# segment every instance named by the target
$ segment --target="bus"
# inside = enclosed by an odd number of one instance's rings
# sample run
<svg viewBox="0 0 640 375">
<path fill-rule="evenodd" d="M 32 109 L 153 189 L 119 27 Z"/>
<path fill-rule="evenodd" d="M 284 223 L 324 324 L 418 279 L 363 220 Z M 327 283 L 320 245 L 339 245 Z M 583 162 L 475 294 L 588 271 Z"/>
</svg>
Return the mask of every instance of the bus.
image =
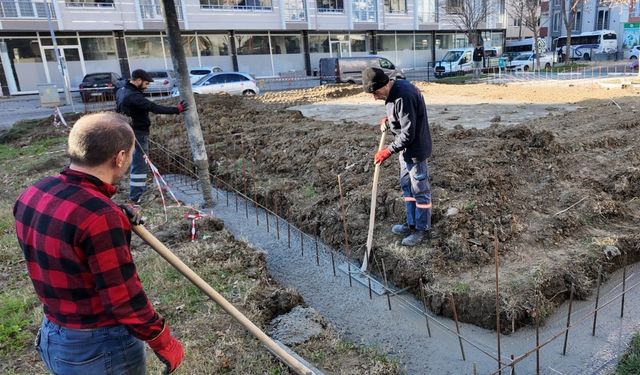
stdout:
<svg viewBox="0 0 640 375">
<path fill-rule="evenodd" d="M 571 36 L 571 59 L 579 59 L 590 60 L 594 54 L 610 54 L 617 53 L 618 47 L 617 35 L 614 31 L 608 30 L 597 30 L 599 31 L 586 32 Z M 553 42 L 553 47 L 558 56 L 558 61 L 563 61 L 566 50 L 566 36 L 557 37 Z"/>
<path fill-rule="evenodd" d="M 534 45 L 535 45 L 535 38 L 523 38 L 525 39 L 513 40 L 507 40 L 505 44 L 505 52 L 504 54 L 508 59 L 510 61 L 517 56 L 522 53 L 528 52 L 532 53 L 536 53 Z M 538 53 L 543 53 L 547 51 L 547 44 L 545 38 L 538 38 Z"/>
</svg>

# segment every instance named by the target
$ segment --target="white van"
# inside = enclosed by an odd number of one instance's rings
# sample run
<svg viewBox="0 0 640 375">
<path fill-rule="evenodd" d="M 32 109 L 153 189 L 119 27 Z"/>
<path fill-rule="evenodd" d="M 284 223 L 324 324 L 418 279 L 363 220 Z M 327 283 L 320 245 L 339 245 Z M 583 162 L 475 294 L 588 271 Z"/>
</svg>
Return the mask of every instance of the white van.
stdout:
<svg viewBox="0 0 640 375">
<path fill-rule="evenodd" d="M 457 49 L 450 49 L 445 55 L 441 61 L 437 61 L 434 69 L 435 75 L 438 78 L 452 75 L 463 74 L 473 72 L 473 62 L 472 57 L 474 49 L 472 48 L 459 48 Z"/>
</svg>

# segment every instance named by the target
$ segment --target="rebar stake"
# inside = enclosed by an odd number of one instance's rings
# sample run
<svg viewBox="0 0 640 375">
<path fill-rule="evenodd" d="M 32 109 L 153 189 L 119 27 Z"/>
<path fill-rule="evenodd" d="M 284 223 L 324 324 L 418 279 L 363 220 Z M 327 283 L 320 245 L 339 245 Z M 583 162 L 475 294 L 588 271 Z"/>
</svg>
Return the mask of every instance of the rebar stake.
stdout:
<svg viewBox="0 0 640 375">
<path fill-rule="evenodd" d="M 229 206 L 229 191 L 226 191 L 226 206 Z"/>
<path fill-rule="evenodd" d="M 335 257 L 333 250 L 330 251 L 331 256 L 332 268 L 333 272 L 333 276 L 336 277 Z"/>
<path fill-rule="evenodd" d="M 599 268 L 597 280 L 597 288 L 595 302 L 594 312 L 594 316 L 592 330 L 592 336 L 595 336 L 597 320 L 599 301 L 599 297 L 601 284 L 601 280 L 602 264 Z"/>
<path fill-rule="evenodd" d="M 623 263 L 624 261 L 623 270 L 622 290 L 621 303 L 621 307 L 620 318 L 623 318 L 624 314 L 625 295 L 626 291 L 626 284 L 627 264 L 627 254 L 626 252 L 624 258 Z"/>
<path fill-rule="evenodd" d="M 569 303 L 567 319 L 565 336 L 564 338 L 563 351 L 562 355 L 566 355 L 566 351 L 568 339 L 569 330 L 571 318 L 572 307 L 574 291 L 574 286 L 572 282 L 570 293 L 570 296 Z"/>
<path fill-rule="evenodd" d="M 267 207 L 265 207 L 265 210 L 264 208 L 266 219 L 265 217 L 267 233 L 270 233 L 269 216 L 269 211 Z M 266 206 L 268 203 L 268 196 L 267 196 L 265 204 Z"/>
<path fill-rule="evenodd" d="M 496 320 L 496 329 L 497 349 L 497 353 L 498 369 L 501 373 L 502 368 L 501 353 L 501 346 L 500 337 L 501 333 L 500 316 L 500 303 L 499 280 L 499 245 L 497 229 L 498 228 L 494 227 L 495 246 L 494 247 L 495 269 L 495 279 L 496 293 L 495 298 Z"/>
<path fill-rule="evenodd" d="M 453 295 L 454 294 L 450 294 L 450 298 L 452 310 L 458 338 L 460 349 L 463 361 L 466 361 L 466 357 L 464 351 L 462 339 L 460 335 L 460 332 L 458 319 L 456 307 L 455 302 Z M 500 361 L 500 358 L 497 359 Z"/>
<path fill-rule="evenodd" d="M 235 197 L 235 211 L 238 212 L 238 193 L 239 193 L 238 191 L 234 189 Z"/>
<path fill-rule="evenodd" d="M 372 300 L 372 293 L 371 278 L 369 277 L 367 278 L 368 282 L 368 285 L 369 299 Z"/>
<path fill-rule="evenodd" d="M 387 297 L 388 303 L 388 307 L 390 311 L 392 309 L 391 304 L 390 295 L 388 287 L 388 282 L 387 278 L 386 269 L 384 261 L 384 258 L 382 258 L 381 261 L 383 270 L 383 274 L 385 285 L 385 293 Z"/>
<path fill-rule="evenodd" d="M 510 373 L 511 375 L 515 375 L 515 365 L 514 361 L 515 357 L 512 353 L 510 356 L 511 362 L 511 366 L 510 364 L 511 369 Z"/>
<path fill-rule="evenodd" d="M 256 219 L 256 224 L 258 227 L 259 223 L 259 209 L 257 199 L 257 191 L 255 173 L 255 159 L 253 159 L 252 162 L 252 170 L 251 172 L 253 181 L 254 199 L 254 204 Z"/>
<path fill-rule="evenodd" d="M 341 215 L 343 223 L 343 229 L 344 241 L 345 253 L 347 257 L 347 266 L 348 268 L 349 284 L 351 288 L 353 286 L 352 281 L 351 268 L 350 257 L 350 253 L 346 215 L 344 204 L 343 193 L 342 188 L 341 177 L 339 174 L 337 177 L 338 181 Z"/>
<path fill-rule="evenodd" d="M 427 329 L 428 335 L 431 339 L 431 333 L 428 314 L 427 311 L 427 305 L 425 296 L 424 291 L 424 287 L 422 279 L 420 277 L 419 281 L 419 285 L 421 297 L 425 314 L 426 327 Z"/>
<path fill-rule="evenodd" d="M 536 307 L 534 311 L 535 317 L 535 328 L 536 350 L 536 375 L 540 375 L 540 345 L 539 324 L 539 318 L 538 301 L 537 303 L 538 295 L 536 298 Z"/>
<path fill-rule="evenodd" d="M 279 220 L 278 201 L 279 200 L 274 200 L 275 208 L 276 229 L 276 237 L 278 241 L 280 239 Z"/>
<path fill-rule="evenodd" d="M 302 230 L 299 230 L 300 236 L 300 242 L 301 256 L 304 257 L 304 238 Z"/>
<path fill-rule="evenodd" d="M 315 236 L 314 237 L 314 243 L 315 247 L 316 261 L 317 266 L 321 265 L 320 264 L 319 255 L 319 250 L 318 239 L 317 235 Z"/>
<path fill-rule="evenodd" d="M 289 207 L 288 212 L 288 216 L 289 216 L 287 220 L 287 232 L 288 248 L 291 248 L 291 226 L 289 221 L 291 218 L 291 210 Z"/>
</svg>

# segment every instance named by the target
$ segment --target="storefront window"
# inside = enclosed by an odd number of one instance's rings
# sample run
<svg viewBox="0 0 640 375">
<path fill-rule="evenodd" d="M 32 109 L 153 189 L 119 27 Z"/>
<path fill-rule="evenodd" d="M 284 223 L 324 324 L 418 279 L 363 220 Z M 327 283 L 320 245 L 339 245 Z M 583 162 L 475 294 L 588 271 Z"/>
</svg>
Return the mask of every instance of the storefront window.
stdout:
<svg viewBox="0 0 640 375">
<path fill-rule="evenodd" d="M 322 34 L 320 35 L 309 35 L 309 39 L 310 51 L 312 53 L 330 53 L 328 34 Z"/>
<path fill-rule="evenodd" d="M 224 56 L 229 55 L 229 36 L 225 35 L 198 35 L 198 44 L 200 51 L 200 56 Z"/>
<path fill-rule="evenodd" d="M 301 51 L 301 37 L 296 35 L 284 36 L 275 36 L 271 35 L 272 51 L 273 54 L 299 54 Z"/>
<path fill-rule="evenodd" d="M 162 40 L 160 36 L 142 36 L 138 37 L 126 37 L 126 41 L 129 58 L 164 58 L 162 43 Z"/>
<path fill-rule="evenodd" d="M 113 59 L 117 58 L 115 43 L 114 38 L 82 38 L 80 39 L 84 60 L 104 60 Z"/>
<path fill-rule="evenodd" d="M 354 52 L 367 52 L 367 44 L 368 36 L 365 34 L 351 34 L 350 37 L 351 47 L 351 51 Z"/>
<path fill-rule="evenodd" d="M 414 41 L 413 39 L 413 35 L 399 34 L 396 36 L 397 48 L 398 51 L 407 50 L 413 50 Z"/>
<path fill-rule="evenodd" d="M 238 55 L 252 55 L 269 54 L 269 37 L 266 35 L 237 35 L 236 38 L 237 51 Z"/>
<path fill-rule="evenodd" d="M 430 50 L 431 48 L 431 35 L 429 34 L 415 34 L 415 50 Z"/>
<path fill-rule="evenodd" d="M 380 51 L 395 51 L 396 49 L 395 39 L 395 35 L 382 35 L 378 34 L 377 39 L 377 50 Z"/>
</svg>

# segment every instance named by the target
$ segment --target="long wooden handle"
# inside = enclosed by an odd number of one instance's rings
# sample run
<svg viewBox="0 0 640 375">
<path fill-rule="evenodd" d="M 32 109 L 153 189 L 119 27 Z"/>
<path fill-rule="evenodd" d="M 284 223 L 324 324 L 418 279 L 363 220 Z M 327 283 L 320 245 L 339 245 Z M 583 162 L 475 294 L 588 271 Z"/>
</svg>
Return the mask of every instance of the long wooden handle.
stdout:
<svg viewBox="0 0 640 375">
<path fill-rule="evenodd" d="M 146 229 L 141 225 L 134 225 L 132 230 L 147 243 L 161 256 L 228 313 L 248 330 L 252 334 L 256 337 L 276 356 L 298 374 L 305 375 L 312 375 L 315 373 L 293 356 L 282 348 L 272 339 L 246 317 L 184 263 L 175 255 L 161 242 Z"/>
<path fill-rule="evenodd" d="M 361 271 L 364 272 L 367 270 L 369 258 L 372 247 L 374 229 L 377 198 L 378 180 L 379 180 L 380 164 L 376 163 L 374 169 L 371 203 L 370 208 L 370 218 L 369 222 L 368 235 L 366 245 L 366 249 L 361 268 Z M 385 133 L 383 130 L 380 140 L 379 144 L 378 151 L 382 150 L 384 146 Z"/>
</svg>

